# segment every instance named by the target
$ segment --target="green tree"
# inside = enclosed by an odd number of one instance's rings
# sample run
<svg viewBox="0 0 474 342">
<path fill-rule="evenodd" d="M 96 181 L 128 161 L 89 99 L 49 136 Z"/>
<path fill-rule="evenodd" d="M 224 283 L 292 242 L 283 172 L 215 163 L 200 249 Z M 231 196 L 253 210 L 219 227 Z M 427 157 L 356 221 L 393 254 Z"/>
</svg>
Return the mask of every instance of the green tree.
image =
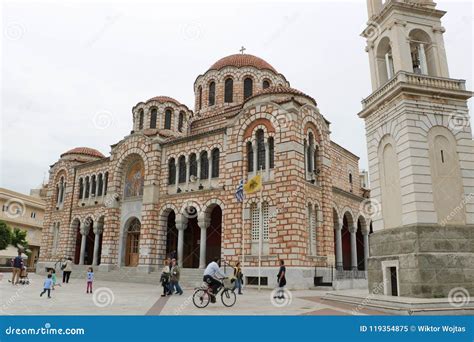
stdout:
<svg viewBox="0 0 474 342">
<path fill-rule="evenodd" d="M 12 232 L 10 228 L 4 221 L 0 221 L 0 250 L 2 250 L 6 249 L 11 242 Z"/>
<path fill-rule="evenodd" d="M 14 228 L 14 229 L 11 235 L 11 240 L 10 244 L 14 246 L 18 249 L 26 253 L 29 246 L 26 238 L 27 236 L 27 232 L 22 230 L 18 228 Z"/>
</svg>

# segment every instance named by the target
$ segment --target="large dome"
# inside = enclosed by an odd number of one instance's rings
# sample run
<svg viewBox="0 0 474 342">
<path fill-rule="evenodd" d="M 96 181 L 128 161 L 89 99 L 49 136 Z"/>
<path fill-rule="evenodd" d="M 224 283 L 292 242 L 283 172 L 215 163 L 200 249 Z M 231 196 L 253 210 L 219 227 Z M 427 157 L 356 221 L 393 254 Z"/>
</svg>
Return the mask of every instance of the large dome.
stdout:
<svg viewBox="0 0 474 342">
<path fill-rule="evenodd" d="M 278 73 L 269 63 L 262 59 L 258 57 L 248 54 L 235 54 L 222 58 L 213 64 L 208 70 L 219 70 L 227 66 L 231 66 L 239 68 L 249 66 L 254 67 L 258 69 L 265 69 L 273 71 L 274 73 Z"/>
<path fill-rule="evenodd" d="M 62 154 L 61 157 L 62 157 L 66 155 L 76 154 L 77 155 L 84 155 L 101 158 L 104 158 L 104 155 L 102 153 L 95 149 L 86 147 L 77 147 L 75 148 L 70 150 Z"/>
</svg>

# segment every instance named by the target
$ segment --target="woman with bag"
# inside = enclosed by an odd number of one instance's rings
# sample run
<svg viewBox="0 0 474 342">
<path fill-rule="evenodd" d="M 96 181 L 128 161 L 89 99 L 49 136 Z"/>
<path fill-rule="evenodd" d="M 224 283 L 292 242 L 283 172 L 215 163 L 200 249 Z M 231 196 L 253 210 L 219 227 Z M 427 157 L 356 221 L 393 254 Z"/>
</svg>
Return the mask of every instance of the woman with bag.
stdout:
<svg viewBox="0 0 474 342">
<path fill-rule="evenodd" d="M 170 287 L 170 277 L 171 273 L 168 259 L 164 259 L 164 266 L 162 270 L 160 281 L 162 286 L 163 286 L 163 293 L 160 297 L 164 297 L 167 295 L 171 294 Z"/>
<path fill-rule="evenodd" d="M 63 283 L 68 283 L 72 270 L 72 258 L 70 257 L 62 264 L 61 268 L 63 271 Z"/>
<path fill-rule="evenodd" d="M 237 262 L 237 263 L 234 269 L 234 279 L 235 277 L 234 286 L 232 290 L 233 291 L 235 291 L 235 289 L 238 289 L 238 294 L 241 295 L 243 294 L 241 290 L 242 288 L 243 280 L 243 276 L 242 271 L 240 266 L 240 262 Z"/>
</svg>

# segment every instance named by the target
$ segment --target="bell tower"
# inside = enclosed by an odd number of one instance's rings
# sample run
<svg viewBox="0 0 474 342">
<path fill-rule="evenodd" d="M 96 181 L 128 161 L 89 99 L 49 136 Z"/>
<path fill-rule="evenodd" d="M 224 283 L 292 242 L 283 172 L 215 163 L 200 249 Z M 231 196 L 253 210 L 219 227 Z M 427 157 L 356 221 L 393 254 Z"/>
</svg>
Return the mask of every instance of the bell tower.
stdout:
<svg viewBox="0 0 474 342">
<path fill-rule="evenodd" d="M 369 21 L 361 36 L 366 38 L 373 92 L 362 101 L 363 109 L 357 116 L 365 120 L 372 199 L 375 211 L 372 223 L 374 231 L 370 238 L 369 287 L 374 287 L 383 281 L 385 294 L 419 297 L 447 296 L 453 287 L 464 287 L 474 294 L 474 149 L 467 101 L 473 94 L 465 89 L 465 81 L 450 78 L 443 36 L 445 30 L 441 25 L 441 19 L 446 12 L 436 9 L 436 4 L 430 0 L 367 0 Z"/>
</svg>

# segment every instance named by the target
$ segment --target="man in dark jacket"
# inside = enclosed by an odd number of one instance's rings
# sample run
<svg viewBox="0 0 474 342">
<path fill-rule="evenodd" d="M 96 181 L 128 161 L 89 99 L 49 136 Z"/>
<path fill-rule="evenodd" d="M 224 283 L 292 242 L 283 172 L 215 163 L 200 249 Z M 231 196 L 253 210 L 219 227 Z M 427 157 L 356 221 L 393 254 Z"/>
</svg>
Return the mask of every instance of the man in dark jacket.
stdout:
<svg viewBox="0 0 474 342">
<path fill-rule="evenodd" d="M 24 264 L 23 260 L 21 256 L 21 251 L 18 251 L 18 255 L 13 259 L 12 281 L 12 285 L 14 285 L 18 284 L 22 269 Z"/>
</svg>

